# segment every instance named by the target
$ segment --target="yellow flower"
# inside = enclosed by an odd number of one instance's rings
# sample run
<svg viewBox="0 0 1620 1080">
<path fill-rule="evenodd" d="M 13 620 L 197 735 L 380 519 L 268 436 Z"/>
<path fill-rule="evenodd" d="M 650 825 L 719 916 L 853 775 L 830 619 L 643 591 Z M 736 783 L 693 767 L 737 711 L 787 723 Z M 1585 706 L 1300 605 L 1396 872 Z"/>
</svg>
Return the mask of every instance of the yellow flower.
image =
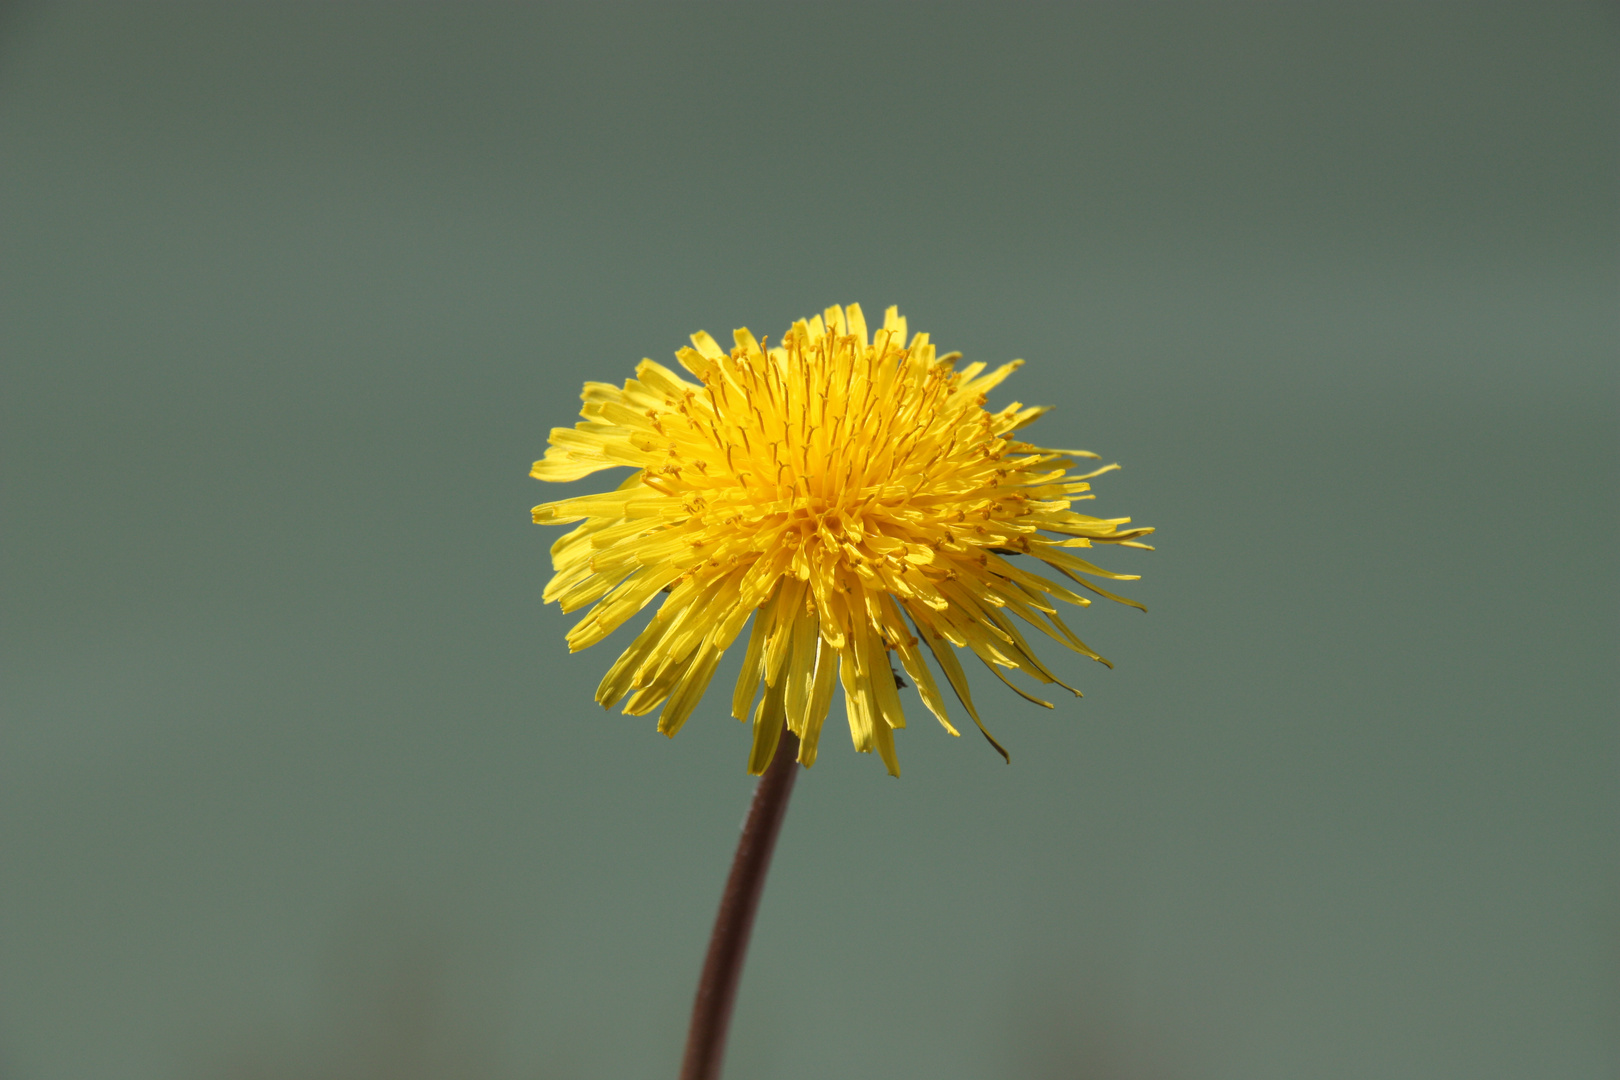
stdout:
<svg viewBox="0 0 1620 1080">
<path fill-rule="evenodd" d="M 658 730 L 673 737 L 697 705 L 724 651 L 754 616 L 731 711 L 746 720 L 762 682 L 748 771 L 760 774 L 772 758 L 783 723 L 800 738 L 799 762 L 811 766 L 837 680 L 841 683 L 855 749 L 879 752 L 891 775 L 899 775 L 892 732 L 904 725 L 893 652 L 942 726 L 957 735 L 918 645 L 929 648 L 963 707 L 1004 758 L 1007 753 L 983 727 L 953 647 L 966 647 L 1023 698 L 1053 707 L 1010 683 L 1002 667 L 1070 689 L 1035 656 L 1012 614 L 1074 651 L 1107 664 L 1062 623 L 1053 600 L 1087 606 L 1088 598 L 1017 565 L 1008 557 L 1030 555 L 1092 593 L 1141 608 L 1086 579 L 1130 580 L 1070 554 L 1098 542 L 1136 547 L 1150 530 L 1069 510 L 1113 464 L 1079 476 L 1066 472 L 1085 451 L 1041 449 L 1009 437 L 1048 410 L 1015 403 L 989 413 L 984 395 L 1021 364 L 954 366 L 961 354 L 937 356 L 925 333 L 906 338 L 906 321 L 893 306 L 870 341 L 860 307 L 853 304 L 795 324 L 776 348 L 739 329 L 729 355 L 704 331 L 676 356 L 697 384 L 648 359 L 622 388 L 588 381 L 582 394 L 584 423 L 551 430 L 549 450 L 530 475 L 545 481 L 570 481 L 619 465 L 637 470 L 615 491 L 547 503 L 532 510 L 536 523 L 584 522 L 551 546 L 555 572 L 543 595 L 566 611 L 596 604 L 566 636 L 571 652 L 603 640 L 662 591 L 665 602 L 601 681 L 595 700 L 640 716 L 663 704 Z"/>
</svg>

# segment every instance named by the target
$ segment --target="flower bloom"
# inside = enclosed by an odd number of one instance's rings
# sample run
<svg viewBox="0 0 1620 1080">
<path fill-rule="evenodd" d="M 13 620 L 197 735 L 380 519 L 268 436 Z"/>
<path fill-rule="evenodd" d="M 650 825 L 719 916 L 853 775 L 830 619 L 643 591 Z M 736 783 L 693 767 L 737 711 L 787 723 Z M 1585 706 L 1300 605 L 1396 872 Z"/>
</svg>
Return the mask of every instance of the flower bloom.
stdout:
<svg viewBox="0 0 1620 1080">
<path fill-rule="evenodd" d="M 795 323 L 775 348 L 738 329 L 729 355 L 704 331 L 676 356 L 696 384 L 647 359 L 624 386 L 586 382 L 581 424 L 551 430 L 549 450 L 530 475 L 545 481 L 570 481 L 619 465 L 637 470 L 614 491 L 566 499 L 533 508 L 536 523 L 582 523 L 551 546 L 555 573 L 543 595 L 567 612 L 595 604 L 566 637 L 571 652 L 597 644 L 662 592 L 664 602 L 602 680 L 595 700 L 639 716 L 662 705 L 658 729 L 672 737 L 697 705 L 725 650 L 754 616 L 731 709 L 739 721 L 754 713 L 749 772 L 760 773 L 770 761 L 784 724 L 800 738 L 799 762 L 811 766 L 837 681 L 841 684 L 855 749 L 878 751 L 891 775 L 899 775 L 892 730 L 905 726 L 893 653 L 945 730 L 958 735 L 919 646 L 929 649 L 961 704 L 998 751 L 1007 754 L 980 721 L 954 648 L 967 648 L 1021 697 L 1052 708 L 1007 680 L 1004 667 L 1075 692 L 1035 656 L 1013 614 L 1068 648 L 1107 665 L 1060 620 L 1054 600 L 1087 606 L 1089 599 L 1010 560 L 1029 555 L 1091 593 L 1141 608 L 1088 579 L 1130 580 L 1071 554 L 1099 542 L 1146 548 L 1138 539 L 1153 530 L 1070 511 L 1108 465 L 1080 476 L 1066 471 L 1089 452 L 1038 448 L 1010 437 L 1048 410 L 1014 403 L 989 413 L 984 395 L 1021 364 L 954 366 L 961 354 L 937 356 L 925 333 L 907 340 L 906 321 L 893 306 L 871 339 L 858 304 Z"/>
</svg>

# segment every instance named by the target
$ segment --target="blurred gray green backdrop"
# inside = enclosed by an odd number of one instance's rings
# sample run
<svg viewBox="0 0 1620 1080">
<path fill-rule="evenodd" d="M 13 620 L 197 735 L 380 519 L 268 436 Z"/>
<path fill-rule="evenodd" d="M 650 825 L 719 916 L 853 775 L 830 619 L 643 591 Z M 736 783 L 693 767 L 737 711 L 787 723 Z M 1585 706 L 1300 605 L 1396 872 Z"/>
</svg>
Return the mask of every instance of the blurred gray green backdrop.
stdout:
<svg viewBox="0 0 1620 1080">
<path fill-rule="evenodd" d="M 1151 614 L 1097 605 L 1075 623 L 1118 667 L 1063 660 L 1088 696 L 1049 713 L 983 687 L 1010 768 L 975 736 L 951 740 L 914 707 L 897 782 L 833 734 L 792 805 L 741 993 L 729 1077 L 1097 1080 L 1613 1077 L 1620 1012 L 1615 691 L 1616 13 L 1598 5 L 637 6 L 141 5 L 11 7 L 0 18 L 0 262 L 4 302 L 4 709 L 0 734 L 0 1074 L 12 1079 L 672 1077 L 702 949 L 748 792 L 747 739 L 715 692 L 674 742 L 590 700 L 621 639 L 570 658 L 562 614 L 539 603 L 555 531 L 529 524 L 528 507 L 562 492 L 526 478 L 551 426 L 572 424 L 583 379 L 623 380 L 643 355 L 666 360 L 694 329 L 772 333 L 833 302 L 891 305 L 967 359 L 1030 361 L 997 398 L 1059 405 L 1035 433 L 1124 463 L 1093 506 L 1159 526 L 1157 553 L 1114 552 Z"/>
</svg>

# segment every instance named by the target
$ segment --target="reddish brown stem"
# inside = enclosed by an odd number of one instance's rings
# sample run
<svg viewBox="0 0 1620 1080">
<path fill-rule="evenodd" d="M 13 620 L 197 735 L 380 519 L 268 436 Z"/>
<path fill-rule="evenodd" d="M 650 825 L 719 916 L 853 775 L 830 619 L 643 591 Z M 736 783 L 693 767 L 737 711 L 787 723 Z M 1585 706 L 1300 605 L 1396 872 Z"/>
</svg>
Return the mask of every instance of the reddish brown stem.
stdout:
<svg viewBox="0 0 1620 1080">
<path fill-rule="evenodd" d="M 772 760 L 756 787 L 721 900 L 694 1003 L 680 1080 L 719 1080 L 729 1023 L 751 930 L 777 837 L 797 773 L 798 738 L 784 729 Z"/>
</svg>

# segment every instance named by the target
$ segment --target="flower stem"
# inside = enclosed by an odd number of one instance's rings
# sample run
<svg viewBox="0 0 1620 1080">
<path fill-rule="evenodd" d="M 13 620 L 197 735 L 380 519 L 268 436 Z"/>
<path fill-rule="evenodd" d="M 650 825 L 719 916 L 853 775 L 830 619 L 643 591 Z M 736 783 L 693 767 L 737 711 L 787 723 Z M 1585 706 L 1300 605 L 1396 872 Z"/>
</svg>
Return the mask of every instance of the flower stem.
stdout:
<svg viewBox="0 0 1620 1080">
<path fill-rule="evenodd" d="M 694 1003 L 680 1080 L 719 1080 L 728 1027 L 751 930 L 776 841 L 797 773 L 798 738 L 784 729 L 770 763 L 758 783 L 741 834 L 715 922 Z"/>
</svg>

